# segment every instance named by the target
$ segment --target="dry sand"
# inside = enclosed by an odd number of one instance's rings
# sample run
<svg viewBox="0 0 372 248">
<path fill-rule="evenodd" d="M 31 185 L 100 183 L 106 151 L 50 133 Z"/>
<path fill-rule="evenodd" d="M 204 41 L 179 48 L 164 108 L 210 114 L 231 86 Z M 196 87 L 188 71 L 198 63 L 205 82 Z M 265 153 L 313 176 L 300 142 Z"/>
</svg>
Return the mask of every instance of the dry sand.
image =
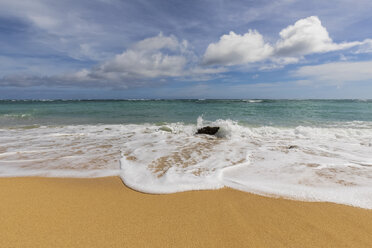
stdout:
<svg viewBox="0 0 372 248">
<path fill-rule="evenodd" d="M 165 195 L 152 195 L 136 192 L 124 186 L 119 177 L 85 179 L 25 178 L 0 178 L 0 247 L 179 247 L 372 247 L 372 211 L 363 209 L 328 203 L 310 203 L 279 199 L 268 198 L 228 189 L 212 191 L 196 191 Z"/>
</svg>

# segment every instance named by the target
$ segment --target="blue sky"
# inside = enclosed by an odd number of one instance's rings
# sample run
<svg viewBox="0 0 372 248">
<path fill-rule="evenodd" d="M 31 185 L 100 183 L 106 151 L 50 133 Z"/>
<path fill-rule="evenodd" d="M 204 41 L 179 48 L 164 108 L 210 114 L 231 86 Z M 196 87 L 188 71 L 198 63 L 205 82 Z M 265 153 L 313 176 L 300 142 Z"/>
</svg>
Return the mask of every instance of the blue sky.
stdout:
<svg viewBox="0 0 372 248">
<path fill-rule="evenodd" d="M 57 99 L 130 98 L 364 98 L 372 98 L 372 0 L 309 1 L 281 0 L 275 1 L 193 1 L 140 0 L 136 1 L 104 0 L 67 0 L 63 1 L 39 0 L 0 0 L 0 99 Z"/>
</svg>

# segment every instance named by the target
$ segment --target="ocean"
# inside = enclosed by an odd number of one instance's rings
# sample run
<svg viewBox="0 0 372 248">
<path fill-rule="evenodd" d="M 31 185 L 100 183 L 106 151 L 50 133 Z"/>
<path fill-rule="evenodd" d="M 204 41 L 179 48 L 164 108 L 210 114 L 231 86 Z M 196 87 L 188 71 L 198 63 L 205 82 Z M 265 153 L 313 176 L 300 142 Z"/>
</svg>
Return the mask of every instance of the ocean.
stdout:
<svg viewBox="0 0 372 248">
<path fill-rule="evenodd" d="M 128 100 L 36 101 L 26 100 L 22 101 L 6 100 L 0 101 L 0 177 L 29 176 L 70 177 L 87 177 L 120 176 L 125 184 L 138 191 L 161 194 L 192 190 L 217 189 L 227 187 L 262 195 L 308 201 L 326 201 L 372 209 L 372 100 L 260 100 L 256 99 L 218 100 L 195 99 L 191 100 Z M 206 125 L 220 126 L 216 136 L 196 135 L 197 129 Z"/>
</svg>

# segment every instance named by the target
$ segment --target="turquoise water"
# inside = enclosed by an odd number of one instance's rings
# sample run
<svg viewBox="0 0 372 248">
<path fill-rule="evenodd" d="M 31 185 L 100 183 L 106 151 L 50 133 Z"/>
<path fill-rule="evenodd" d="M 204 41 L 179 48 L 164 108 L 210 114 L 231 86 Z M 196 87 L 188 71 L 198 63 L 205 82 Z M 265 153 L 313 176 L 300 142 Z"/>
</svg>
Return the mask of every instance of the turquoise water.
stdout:
<svg viewBox="0 0 372 248">
<path fill-rule="evenodd" d="M 249 126 L 282 126 L 286 127 L 303 126 L 339 125 L 345 123 L 359 121 L 372 122 L 372 100 L 128 100 L 76 101 L 60 101 L 0 101 L 0 126 L 45 125 L 105 124 L 128 124 L 159 123 L 164 122 L 168 123 L 181 122 L 186 124 L 195 123 L 198 116 L 202 116 L 206 120 L 213 121 L 219 119 L 230 119 Z"/>
</svg>

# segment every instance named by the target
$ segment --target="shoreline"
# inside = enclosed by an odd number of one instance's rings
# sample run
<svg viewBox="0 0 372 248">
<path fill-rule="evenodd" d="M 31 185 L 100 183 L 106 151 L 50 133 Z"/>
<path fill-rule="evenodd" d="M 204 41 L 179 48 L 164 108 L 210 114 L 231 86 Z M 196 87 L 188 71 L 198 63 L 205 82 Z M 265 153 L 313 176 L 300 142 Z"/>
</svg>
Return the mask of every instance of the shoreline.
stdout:
<svg viewBox="0 0 372 248">
<path fill-rule="evenodd" d="M 0 247 L 248 247 L 369 247 L 372 242 L 372 210 L 325 202 L 304 202 L 279 198 L 270 198 L 228 188 L 217 190 L 190 191 L 164 195 L 147 194 L 132 190 L 124 185 L 119 177 L 91 178 L 55 178 L 23 177 L 21 178 L 0 178 Z"/>
</svg>

